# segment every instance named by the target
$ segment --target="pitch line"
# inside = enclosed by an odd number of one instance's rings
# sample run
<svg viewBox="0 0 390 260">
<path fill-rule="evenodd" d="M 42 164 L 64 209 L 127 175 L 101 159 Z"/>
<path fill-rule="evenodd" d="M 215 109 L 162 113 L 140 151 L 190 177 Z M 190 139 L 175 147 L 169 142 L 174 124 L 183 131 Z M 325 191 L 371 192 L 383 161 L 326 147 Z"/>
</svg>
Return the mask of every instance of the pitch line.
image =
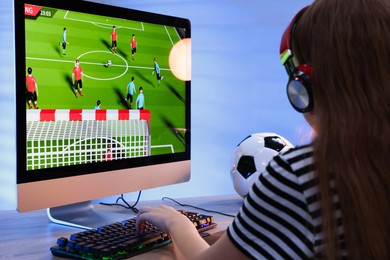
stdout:
<svg viewBox="0 0 390 260">
<path fill-rule="evenodd" d="M 73 65 L 75 61 L 73 60 L 62 60 L 54 59 L 42 58 L 30 57 L 26 57 L 27 60 L 34 60 L 43 61 L 54 62 L 73 63 Z M 113 64 L 110 66 L 117 67 L 126 67 L 138 69 L 144 69 L 151 70 L 155 69 L 153 67 L 139 66 L 129 66 L 118 64 Z M 96 65 L 101 66 L 105 64 L 105 63 L 87 62 L 83 62 L 85 61 L 79 63 L 81 64 Z M 168 71 L 171 69 L 161 68 L 159 69 Z"/>
<path fill-rule="evenodd" d="M 118 76 L 110 78 L 101 78 L 93 77 L 89 75 L 84 72 L 83 73 L 84 76 L 88 78 L 90 78 L 96 80 L 114 80 L 119 78 L 125 75 L 127 72 L 129 68 L 128 63 L 123 57 L 117 54 L 114 54 L 110 52 L 106 51 L 90 51 L 82 54 L 77 57 L 78 60 L 85 55 L 87 55 L 93 53 L 101 52 L 116 56 L 122 59 L 126 65 L 125 66 L 125 71 L 121 74 Z M 110 67 L 112 65 L 111 63 Z M 88 64 L 87 62 L 86 64 Z"/>
<path fill-rule="evenodd" d="M 172 47 L 174 44 L 174 43 L 170 35 L 166 26 L 164 24 L 164 27 L 168 36 L 170 41 L 171 41 Z"/>
<path fill-rule="evenodd" d="M 69 18 L 68 16 L 69 10 L 67 10 L 64 16 L 64 20 L 65 19 L 71 20 L 79 22 L 90 23 L 101 28 L 110 29 L 111 29 L 113 24 L 109 24 L 87 20 L 73 18 Z M 141 23 L 141 30 L 140 28 L 136 28 L 124 26 L 118 26 L 118 28 L 122 28 L 130 30 L 133 30 L 144 31 L 144 29 L 143 22 L 139 22 Z M 127 20 L 127 19 L 118 18 L 114 17 L 109 17 L 110 19 Z M 99 17 L 101 17 L 100 15 Z M 128 21 L 130 21 L 129 19 Z M 100 26 L 101 25 L 103 26 Z"/>
<path fill-rule="evenodd" d="M 172 153 L 174 153 L 174 149 L 172 144 L 169 144 L 165 145 L 151 145 L 150 147 L 151 149 L 162 148 L 170 148 Z"/>
<path fill-rule="evenodd" d="M 173 47 L 175 44 L 173 41 L 167 28 L 168 27 L 164 25 L 164 27 L 171 43 Z M 175 27 L 172 28 L 175 30 L 175 31 L 179 39 L 179 41 L 181 40 L 180 36 L 177 31 Z"/>
</svg>

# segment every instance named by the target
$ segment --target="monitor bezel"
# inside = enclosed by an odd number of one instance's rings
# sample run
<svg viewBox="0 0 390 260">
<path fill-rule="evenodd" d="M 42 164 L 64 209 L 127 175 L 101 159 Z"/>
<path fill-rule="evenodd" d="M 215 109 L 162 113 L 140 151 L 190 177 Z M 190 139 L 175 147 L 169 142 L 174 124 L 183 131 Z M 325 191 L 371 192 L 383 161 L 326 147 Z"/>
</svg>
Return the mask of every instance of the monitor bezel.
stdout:
<svg viewBox="0 0 390 260">
<path fill-rule="evenodd" d="M 185 81 L 186 88 L 185 105 L 185 130 L 185 151 L 171 154 L 156 155 L 139 158 L 116 160 L 109 162 L 97 162 L 95 163 L 27 171 L 26 168 L 26 121 L 25 92 L 23 88 L 25 81 L 26 55 L 24 13 L 24 4 L 29 4 L 87 13 L 114 17 L 133 20 L 170 26 L 185 28 L 185 38 L 191 38 L 191 25 L 188 19 L 115 6 L 108 5 L 84 1 L 76 1 L 24 0 L 15 0 L 14 5 L 15 50 L 15 65 L 16 117 L 17 175 L 16 184 L 26 184 L 39 181 L 49 181 L 61 178 L 82 176 L 109 171 L 118 171 L 122 173 L 127 169 L 135 169 L 149 166 L 152 169 L 161 164 L 171 165 L 173 163 L 190 161 L 191 139 L 190 105 L 191 103 L 190 81 Z M 181 181 L 189 180 L 189 176 L 181 179 Z M 159 185 L 153 184 L 154 187 Z"/>
</svg>

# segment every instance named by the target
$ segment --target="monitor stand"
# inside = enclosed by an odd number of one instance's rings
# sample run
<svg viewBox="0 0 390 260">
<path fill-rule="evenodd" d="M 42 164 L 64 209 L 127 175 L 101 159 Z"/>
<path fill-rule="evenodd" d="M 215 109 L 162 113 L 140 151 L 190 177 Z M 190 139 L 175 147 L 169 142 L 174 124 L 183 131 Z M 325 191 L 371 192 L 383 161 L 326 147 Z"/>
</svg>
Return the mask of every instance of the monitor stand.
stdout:
<svg viewBox="0 0 390 260">
<path fill-rule="evenodd" d="M 84 229 L 92 229 L 126 219 L 132 218 L 131 213 L 127 211 L 127 213 L 121 214 L 117 214 L 120 212 L 106 211 L 94 208 L 94 206 L 91 201 L 82 202 L 58 207 L 56 207 L 47 209 L 47 214 L 50 220 L 55 223 Z"/>
</svg>

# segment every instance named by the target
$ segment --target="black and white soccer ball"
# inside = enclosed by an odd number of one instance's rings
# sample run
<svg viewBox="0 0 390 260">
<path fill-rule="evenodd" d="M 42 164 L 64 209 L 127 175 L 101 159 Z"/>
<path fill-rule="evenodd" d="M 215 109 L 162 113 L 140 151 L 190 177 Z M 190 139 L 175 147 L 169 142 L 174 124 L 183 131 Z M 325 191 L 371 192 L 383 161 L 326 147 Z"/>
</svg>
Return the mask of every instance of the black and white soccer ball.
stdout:
<svg viewBox="0 0 390 260">
<path fill-rule="evenodd" d="M 271 159 L 278 154 L 294 147 L 286 138 L 274 133 L 256 133 L 248 136 L 238 144 L 234 151 L 232 167 L 230 172 L 234 188 L 241 197 L 245 197 L 248 193 L 253 184 L 263 170 L 264 171 Z"/>
</svg>

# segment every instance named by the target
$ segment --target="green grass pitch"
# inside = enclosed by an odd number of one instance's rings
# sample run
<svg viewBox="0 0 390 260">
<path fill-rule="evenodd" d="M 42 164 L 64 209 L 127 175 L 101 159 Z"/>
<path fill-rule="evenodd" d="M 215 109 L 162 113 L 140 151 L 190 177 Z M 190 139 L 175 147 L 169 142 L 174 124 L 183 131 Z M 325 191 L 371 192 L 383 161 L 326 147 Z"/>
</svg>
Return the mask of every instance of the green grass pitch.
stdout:
<svg viewBox="0 0 390 260">
<path fill-rule="evenodd" d="M 61 10 L 57 10 L 52 17 L 41 16 L 35 19 L 26 18 L 26 69 L 31 66 L 38 85 L 38 108 L 43 109 L 93 109 L 98 99 L 102 101 L 101 109 L 127 109 L 124 99 L 126 95 L 126 86 L 134 75 L 137 93 L 135 94 L 132 108 L 135 109 L 135 100 L 139 92 L 138 87 L 143 86 L 145 99 L 145 109 L 151 110 L 151 117 L 152 155 L 172 152 L 168 146 L 172 145 L 175 152 L 184 151 L 183 131 L 174 132 L 171 128 L 185 128 L 185 83 L 174 76 L 169 69 L 169 53 L 174 44 L 180 40 L 178 35 L 174 28 L 128 20 L 118 19 Z M 79 58 L 84 75 L 83 80 L 83 96 L 76 98 L 72 84 L 72 72 L 76 58 Z M 164 78 L 158 87 L 156 75 L 152 75 L 154 57 L 156 57 L 161 70 L 161 74 Z M 118 37 L 117 53 L 112 53 L 110 34 L 114 24 L 116 28 Z M 67 27 L 67 40 L 66 55 L 63 55 L 61 44 L 63 27 Z M 130 44 L 132 34 L 135 34 L 137 41 L 137 51 L 133 61 Z M 112 60 L 112 66 L 104 67 L 108 60 Z"/>
</svg>

